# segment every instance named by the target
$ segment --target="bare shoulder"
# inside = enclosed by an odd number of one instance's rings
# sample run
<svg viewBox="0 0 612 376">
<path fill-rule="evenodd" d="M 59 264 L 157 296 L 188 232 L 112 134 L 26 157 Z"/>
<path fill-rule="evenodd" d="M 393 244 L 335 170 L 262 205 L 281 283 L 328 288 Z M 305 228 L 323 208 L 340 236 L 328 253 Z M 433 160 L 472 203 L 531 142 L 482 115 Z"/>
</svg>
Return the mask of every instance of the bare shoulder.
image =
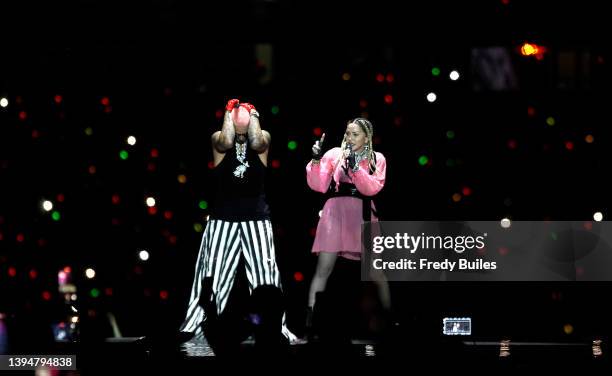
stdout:
<svg viewBox="0 0 612 376">
<path fill-rule="evenodd" d="M 221 131 L 216 131 L 212 134 L 211 138 L 211 142 L 212 140 L 213 144 L 218 141 L 219 136 L 221 133 Z"/>
</svg>

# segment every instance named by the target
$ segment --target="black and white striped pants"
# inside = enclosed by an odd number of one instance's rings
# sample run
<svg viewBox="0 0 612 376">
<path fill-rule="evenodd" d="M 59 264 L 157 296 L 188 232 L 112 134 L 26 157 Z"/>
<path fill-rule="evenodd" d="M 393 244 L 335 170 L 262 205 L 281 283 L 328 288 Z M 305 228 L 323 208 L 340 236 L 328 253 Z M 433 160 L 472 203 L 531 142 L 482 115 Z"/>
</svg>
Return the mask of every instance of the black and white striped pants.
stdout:
<svg viewBox="0 0 612 376">
<path fill-rule="evenodd" d="M 186 332 L 199 332 L 201 323 L 206 319 L 206 314 L 200 304 L 200 296 L 202 292 L 204 278 L 212 282 L 212 294 L 211 299 L 215 299 L 218 316 L 224 311 L 234 282 L 240 257 L 243 257 L 250 294 L 259 286 L 266 285 L 272 285 L 281 288 L 280 274 L 276 263 L 276 259 L 271 222 L 267 220 L 258 220 L 238 222 L 232 222 L 221 220 L 210 220 L 207 225 L 203 236 L 195 269 L 195 274 L 190 296 L 187 314 L 180 330 Z M 285 315 L 283 315 L 283 333 L 288 337 L 292 336 L 285 326 Z"/>
</svg>

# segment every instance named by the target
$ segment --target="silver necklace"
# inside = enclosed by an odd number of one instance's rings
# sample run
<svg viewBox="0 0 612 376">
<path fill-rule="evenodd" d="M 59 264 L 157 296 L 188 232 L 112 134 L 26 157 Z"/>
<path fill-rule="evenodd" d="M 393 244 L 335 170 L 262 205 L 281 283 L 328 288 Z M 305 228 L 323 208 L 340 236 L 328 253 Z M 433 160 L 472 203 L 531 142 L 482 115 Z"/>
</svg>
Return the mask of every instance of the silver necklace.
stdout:
<svg viewBox="0 0 612 376">
<path fill-rule="evenodd" d="M 248 162 L 246 159 L 246 151 L 247 147 L 246 143 L 235 143 L 236 155 L 237 159 L 240 163 L 233 172 L 236 177 L 240 178 L 244 178 L 244 174 L 249 166 Z"/>
<path fill-rule="evenodd" d="M 355 159 L 356 165 L 359 165 L 360 162 L 365 159 L 368 159 L 368 151 L 365 147 L 360 153 L 356 153 L 355 155 Z"/>
</svg>

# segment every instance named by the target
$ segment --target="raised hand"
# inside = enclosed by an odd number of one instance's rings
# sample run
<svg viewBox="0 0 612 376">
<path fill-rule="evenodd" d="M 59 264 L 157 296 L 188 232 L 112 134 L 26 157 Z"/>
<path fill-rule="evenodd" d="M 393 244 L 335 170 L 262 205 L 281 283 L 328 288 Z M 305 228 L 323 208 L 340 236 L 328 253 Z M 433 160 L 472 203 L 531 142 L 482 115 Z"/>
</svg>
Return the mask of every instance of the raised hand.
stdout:
<svg viewBox="0 0 612 376">
<path fill-rule="evenodd" d="M 323 133 L 321 139 L 316 141 L 312 148 L 312 158 L 316 160 L 320 160 L 322 156 L 323 144 L 325 137 L 325 133 Z"/>
<path fill-rule="evenodd" d="M 238 99 L 230 99 L 227 103 L 225 108 L 226 110 L 231 112 L 234 108 L 238 107 L 239 105 L 240 104 Z"/>
<path fill-rule="evenodd" d="M 257 112 L 254 105 L 253 105 L 249 103 L 243 103 L 239 106 L 246 108 L 249 113 L 250 114 L 254 109 L 256 113 Z"/>
</svg>

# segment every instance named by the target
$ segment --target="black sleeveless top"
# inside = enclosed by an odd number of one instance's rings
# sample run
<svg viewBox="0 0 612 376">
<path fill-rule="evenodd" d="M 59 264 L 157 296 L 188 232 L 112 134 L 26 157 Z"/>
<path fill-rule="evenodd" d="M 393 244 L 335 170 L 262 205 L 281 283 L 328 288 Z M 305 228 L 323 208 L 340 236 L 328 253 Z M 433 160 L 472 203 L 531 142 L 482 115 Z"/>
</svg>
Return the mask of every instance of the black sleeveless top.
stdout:
<svg viewBox="0 0 612 376">
<path fill-rule="evenodd" d="M 224 158 L 213 170 L 216 179 L 216 194 L 211 206 L 210 218 L 229 221 L 266 220 L 270 218 L 269 208 L 265 197 L 264 187 L 266 169 L 256 152 L 250 149 L 247 142 L 246 160 L 248 167 L 244 168 L 243 164 L 237 158 L 235 145 L 232 149 L 226 151 Z"/>
</svg>

